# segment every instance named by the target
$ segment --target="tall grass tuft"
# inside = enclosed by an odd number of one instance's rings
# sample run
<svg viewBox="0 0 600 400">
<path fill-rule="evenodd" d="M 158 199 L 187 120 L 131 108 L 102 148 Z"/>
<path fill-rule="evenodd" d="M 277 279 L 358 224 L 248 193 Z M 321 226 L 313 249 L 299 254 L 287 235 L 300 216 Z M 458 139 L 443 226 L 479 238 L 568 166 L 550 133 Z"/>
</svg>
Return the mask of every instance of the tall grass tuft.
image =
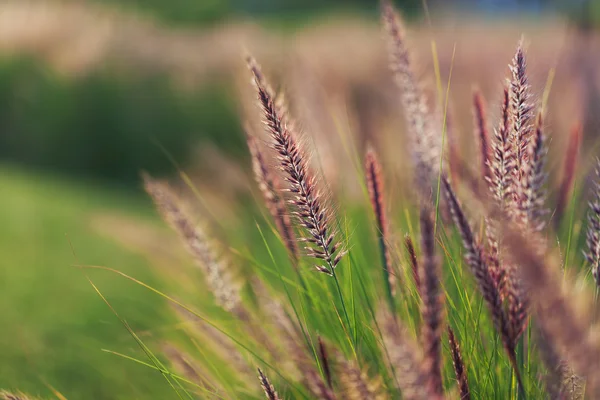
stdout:
<svg viewBox="0 0 600 400">
<path fill-rule="evenodd" d="M 581 264 L 579 221 L 567 231 L 548 232 L 546 156 L 550 138 L 541 113 L 534 119 L 536 99 L 529 84 L 523 47 L 520 43 L 510 66 L 510 79 L 502 93 L 497 121 L 488 120 L 482 96 L 477 91 L 472 98 L 479 158 L 476 172 L 462 161 L 456 146 L 450 178 L 442 165 L 445 159 L 438 113 L 431 113 L 413 66 L 401 18 L 389 1 L 382 1 L 382 20 L 388 40 L 391 65 L 405 112 L 414 184 L 383 186 L 382 154 L 363 147 L 354 152 L 349 139 L 340 141 L 355 163 L 359 184 L 365 179 L 371 208 L 355 198 L 350 187 L 328 187 L 315 165 L 309 163 L 310 146 L 300 128 L 302 121 L 293 122 L 290 112 L 251 56 L 247 61 L 269 145 L 248 134 L 254 174 L 277 232 L 263 229 L 272 224 L 253 213 L 233 228 L 222 228 L 232 238 L 227 247 L 212 239 L 208 229 L 190 213 L 186 202 L 167 184 L 145 175 L 144 186 L 162 216 L 178 235 L 204 274 L 210 295 L 218 307 L 205 307 L 200 311 L 154 289 L 171 302 L 189 340 L 188 346 L 170 342 L 162 348 L 175 373 L 161 370 L 177 392 L 213 398 L 234 399 L 403 399 L 495 399 L 573 398 L 575 392 L 600 399 L 600 347 L 593 279 L 571 266 Z M 586 257 L 595 280 L 600 284 L 600 188 L 589 210 Z M 568 152 L 562 190 L 573 191 L 575 149 Z M 436 210 L 431 199 L 438 180 L 445 207 Z M 385 169 L 389 183 L 411 168 Z M 330 162 L 341 161 L 344 154 L 337 149 L 325 151 Z M 567 238 L 565 251 L 557 255 L 554 237 Z M 272 251 L 279 238 L 289 253 Z M 377 230 L 377 249 L 368 230 L 373 224 Z M 402 245 L 393 240 L 396 232 L 404 237 Z M 578 148 L 578 133 L 570 147 Z M 363 171 L 358 154 L 365 154 Z M 406 201 L 400 202 L 394 197 L 399 192 Z M 582 213 L 574 208 L 572 220 Z M 306 245 L 303 255 L 298 243 Z M 448 343 L 443 339 L 447 326 Z"/>
</svg>

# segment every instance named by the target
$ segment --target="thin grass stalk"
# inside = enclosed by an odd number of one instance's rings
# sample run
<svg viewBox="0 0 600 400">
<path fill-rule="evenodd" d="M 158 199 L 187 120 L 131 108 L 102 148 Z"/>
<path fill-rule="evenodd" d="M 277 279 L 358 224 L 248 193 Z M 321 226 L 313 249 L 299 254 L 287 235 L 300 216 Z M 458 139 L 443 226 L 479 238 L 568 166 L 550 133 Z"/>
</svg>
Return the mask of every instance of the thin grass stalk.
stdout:
<svg viewBox="0 0 600 400">
<path fill-rule="evenodd" d="M 282 239 L 294 266 L 297 267 L 298 260 L 299 256 L 296 236 L 287 211 L 284 198 L 281 196 L 282 188 L 276 175 L 271 171 L 265 158 L 259 147 L 256 139 L 249 133 L 247 133 L 247 143 L 252 156 L 254 175 L 261 191 L 266 205 L 275 223 L 275 225 Z"/>
<path fill-rule="evenodd" d="M 390 242 L 389 225 L 384 204 L 384 187 L 381 166 L 373 149 L 368 149 L 365 159 L 365 165 L 367 186 L 370 197 L 371 206 L 374 212 L 377 225 L 377 233 L 381 256 L 383 269 L 384 284 L 386 289 L 386 292 L 392 313 L 394 313 L 395 308 L 394 299 L 396 288 L 396 276 L 392 266 L 392 262 L 391 253 L 388 244 Z"/>
<path fill-rule="evenodd" d="M 485 101 L 480 91 L 476 90 L 473 94 L 473 109 L 475 128 L 475 134 L 479 144 L 479 155 L 481 163 L 481 172 L 484 179 L 489 179 L 490 175 L 490 137 L 488 129 Z"/>
<path fill-rule="evenodd" d="M 440 261 L 436 253 L 433 215 L 430 209 L 423 207 L 420 212 L 422 257 L 421 268 L 423 286 L 422 295 L 422 310 L 423 324 L 421 332 L 424 350 L 424 372 L 427 377 L 427 384 L 431 393 L 437 396 L 443 396 L 443 389 L 441 371 L 441 345 L 443 298 L 441 293 L 440 276 L 441 272 Z"/>
<path fill-rule="evenodd" d="M 407 233 L 404 238 L 404 242 L 405 248 L 408 254 L 410 264 L 413 278 L 417 292 L 420 296 L 421 290 L 421 282 L 419 269 L 419 265 L 417 257 L 415 248 L 411 237 Z"/>
<path fill-rule="evenodd" d="M 264 373 L 260 368 L 257 368 L 260 383 L 266 397 L 266 399 L 271 400 L 280 400 L 280 398 L 274 387 Z"/>
<path fill-rule="evenodd" d="M 453 366 L 455 374 L 459 388 L 460 396 L 460 400 L 470 400 L 471 397 L 470 394 L 467 371 L 461 354 L 460 347 L 452 329 L 448 326 L 447 330 L 449 343 Z"/>
</svg>

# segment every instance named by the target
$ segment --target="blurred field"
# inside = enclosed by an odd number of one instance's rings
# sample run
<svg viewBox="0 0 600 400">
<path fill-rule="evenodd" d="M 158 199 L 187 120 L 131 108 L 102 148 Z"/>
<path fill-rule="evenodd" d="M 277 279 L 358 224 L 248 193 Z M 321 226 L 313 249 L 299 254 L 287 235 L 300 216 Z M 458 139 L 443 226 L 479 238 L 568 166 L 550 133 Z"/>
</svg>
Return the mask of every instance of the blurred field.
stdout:
<svg viewBox="0 0 600 400">
<path fill-rule="evenodd" d="M 131 193 L 105 189 L 98 185 L 76 183 L 47 174 L 24 172 L 4 165 L 0 169 L 0 185 L 2 192 L 0 203 L 0 253 L 3 259 L 0 274 L 0 354 L 0 387 L 49 396 L 48 383 L 70 399 L 122 399 L 145 398 L 151 393 L 158 398 L 166 398 L 169 389 L 160 376 L 144 368 L 101 351 L 105 348 L 132 354 L 141 353 L 124 328 L 95 293 L 85 278 L 85 272 L 73 267 L 77 263 L 109 265 L 132 274 L 159 287 L 163 286 L 143 258 L 125 250 L 109 238 L 94 231 L 90 221 L 96 213 L 118 212 L 148 219 L 149 211 L 148 202 Z M 88 274 L 137 332 L 160 328 L 169 321 L 166 307 L 158 298 L 111 274 L 92 272 Z M 78 258 L 72 254 L 71 242 Z"/>
</svg>

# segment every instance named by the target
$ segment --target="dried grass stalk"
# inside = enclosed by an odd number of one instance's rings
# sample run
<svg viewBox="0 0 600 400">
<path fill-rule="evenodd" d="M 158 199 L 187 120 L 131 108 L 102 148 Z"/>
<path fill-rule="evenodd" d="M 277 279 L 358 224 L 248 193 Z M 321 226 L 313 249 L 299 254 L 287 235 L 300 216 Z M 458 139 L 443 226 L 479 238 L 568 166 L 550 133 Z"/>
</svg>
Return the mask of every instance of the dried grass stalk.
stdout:
<svg viewBox="0 0 600 400">
<path fill-rule="evenodd" d="M 450 327 L 447 328 L 450 350 L 451 352 L 453 365 L 460 392 L 460 400 L 470 400 L 470 390 L 469 388 L 467 371 L 461 355 L 460 347 L 457 341 L 453 331 Z"/>
<path fill-rule="evenodd" d="M 378 239 L 380 248 L 385 282 L 386 288 L 390 297 L 395 296 L 396 286 L 396 277 L 395 272 L 392 267 L 392 262 L 391 253 L 388 244 L 390 241 L 389 224 L 384 204 L 384 186 L 380 163 L 374 150 L 369 149 L 366 154 L 365 160 L 366 179 L 372 207 L 376 218 Z M 392 298 L 388 299 L 393 302 Z"/>
<path fill-rule="evenodd" d="M 280 398 L 277 393 L 274 387 L 264 373 L 260 368 L 257 368 L 260 383 L 263 390 L 267 399 L 270 400 L 280 400 Z"/>
<path fill-rule="evenodd" d="M 583 129 L 581 123 L 576 123 L 571 129 L 569 136 L 566 153 L 562 169 L 562 175 L 559 187 L 557 191 L 557 197 L 556 209 L 554 213 L 554 218 L 555 228 L 558 229 L 562 220 L 572 194 L 580 151 Z"/>
<path fill-rule="evenodd" d="M 441 269 L 440 262 L 435 249 L 434 225 L 432 212 L 429 208 L 423 207 L 420 214 L 422 259 L 421 265 L 422 279 L 422 310 L 423 324 L 421 332 L 424 350 L 424 373 L 427 377 L 427 384 L 431 393 L 437 396 L 443 396 L 443 389 L 441 371 L 441 345 L 443 300 L 440 281 Z"/>
<path fill-rule="evenodd" d="M 274 148 L 277 152 L 280 166 L 286 176 L 289 191 L 293 194 L 293 199 L 289 202 L 297 209 L 293 213 L 297 218 L 298 222 L 305 228 L 309 236 L 302 239 L 310 245 L 306 247 L 308 255 L 324 263 L 315 266 L 318 271 L 331 275 L 345 253 L 340 250 L 340 243 L 335 240 L 335 233 L 330 225 L 331 214 L 324 204 L 324 197 L 316 183 L 316 178 L 308 166 L 308 158 L 299 145 L 296 138 L 287 122 L 288 118 L 284 108 L 277 106 L 267 85 L 258 65 L 252 58 L 248 58 L 248 66 L 253 76 L 260 104 L 264 114 L 264 121 L 274 143 Z"/>
<path fill-rule="evenodd" d="M 256 139 L 251 134 L 247 134 L 247 142 L 252 156 L 253 168 L 256 180 L 263 195 L 267 208 L 271 214 L 280 235 L 288 251 L 288 253 L 295 267 L 298 261 L 298 252 L 297 239 L 288 213 L 286 207 L 284 198 L 281 195 L 281 186 L 278 177 L 271 170 L 263 154 L 260 149 Z"/>
</svg>

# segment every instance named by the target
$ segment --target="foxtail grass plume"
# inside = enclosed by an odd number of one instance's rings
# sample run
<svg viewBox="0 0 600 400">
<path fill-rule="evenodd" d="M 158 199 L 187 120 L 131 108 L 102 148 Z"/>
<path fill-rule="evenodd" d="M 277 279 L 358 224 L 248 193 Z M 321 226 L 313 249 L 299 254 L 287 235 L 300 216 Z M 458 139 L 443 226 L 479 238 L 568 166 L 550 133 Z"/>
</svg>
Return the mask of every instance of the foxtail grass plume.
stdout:
<svg viewBox="0 0 600 400">
<path fill-rule="evenodd" d="M 260 383 L 263 390 L 265 394 L 267 400 L 280 400 L 280 398 L 274 387 L 264 373 L 259 367 L 258 370 L 258 374 Z"/>
<path fill-rule="evenodd" d="M 443 396 L 443 389 L 441 371 L 442 360 L 441 353 L 442 320 L 443 302 L 440 280 L 441 268 L 439 259 L 436 253 L 433 214 L 429 208 L 423 207 L 420 213 L 422 259 L 421 265 L 422 299 L 422 313 L 423 322 L 421 334 L 424 351 L 424 372 L 427 377 L 427 384 L 431 393 L 437 396 Z"/>
<path fill-rule="evenodd" d="M 396 276 L 392 266 L 392 262 L 391 253 L 389 247 L 390 240 L 389 225 L 384 203 L 384 187 L 381 166 L 374 150 L 369 149 L 366 154 L 365 160 L 366 180 L 372 208 L 374 212 L 377 225 L 377 233 L 381 255 L 383 268 L 384 280 L 388 294 L 389 300 L 393 305 L 393 299 L 396 289 Z"/>
<path fill-rule="evenodd" d="M 599 159 L 595 170 L 596 176 L 594 195 L 594 199 L 589 203 L 588 224 L 586 239 L 587 248 L 584 254 L 587 261 L 590 265 L 591 271 L 597 286 L 600 287 L 600 161 Z"/>
<path fill-rule="evenodd" d="M 470 391 L 468 381 L 468 376 L 466 368 L 461 354 L 460 347 L 452 329 L 449 327 L 447 328 L 450 351 L 451 353 L 453 366 L 459 389 L 460 395 L 460 400 L 470 400 Z"/>
<path fill-rule="evenodd" d="M 283 108 L 277 107 L 258 65 L 252 58 L 248 58 L 248 66 L 252 74 L 257 91 L 258 97 L 264 115 L 264 122 L 273 141 L 273 146 L 277 153 L 280 166 L 285 174 L 288 185 L 287 189 L 294 195 L 290 202 L 295 208 L 294 214 L 300 225 L 304 227 L 309 236 L 302 240 L 309 244 L 306 248 L 309 256 L 321 261 L 324 265 L 320 263 L 315 266 L 318 271 L 331 275 L 345 253 L 340 248 L 340 243 L 335 240 L 335 233 L 330 225 L 331 214 L 324 203 L 324 197 L 321 191 L 317 186 L 316 178 L 308 165 L 308 157 L 300 147 L 294 132 L 290 132 L 290 127 L 287 123 L 288 117 L 282 112 Z"/>
<path fill-rule="evenodd" d="M 297 239 L 291 222 L 289 216 L 282 193 L 281 185 L 277 176 L 270 168 L 260 148 L 256 138 L 247 132 L 247 142 L 251 153 L 255 178 L 263 195 L 264 200 L 269 211 L 275 223 L 277 229 L 285 245 L 290 257 L 296 266 L 299 254 L 298 253 Z"/>
<path fill-rule="evenodd" d="M 531 98 L 530 87 L 526 70 L 526 60 L 522 42 L 518 46 L 516 53 L 510 66 L 512 77 L 510 84 L 510 109 L 512 124 L 511 133 L 511 141 L 514 148 L 514 157 L 515 167 L 513 170 L 513 194 L 517 210 L 520 206 L 522 201 L 522 184 L 529 156 L 528 151 L 529 144 L 532 134 L 532 129 L 533 107 L 531 103 Z"/>
<path fill-rule="evenodd" d="M 202 229 L 194 224 L 192 217 L 185 212 L 179 199 L 167 184 L 155 180 L 148 175 L 143 175 L 145 191 L 150 195 L 163 219 L 179 234 L 187 248 L 205 274 L 205 279 L 219 306 L 226 310 L 238 315 L 244 313 L 237 285 L 232 278 L 230 269 L 223 260 L 216 255 L 214 245 Z"/>
<path fill-rule="evenodd" d="M 434 126 L 427 102 L 413 70 L 410 53 L 407 46 L 404 28 L 400 17 L 389 0 L 382 0 L 382 22 L 385 28 L 388 42 L 390 61 L 390 67 L 394 75 L 395 80 L 399 88 L 407 122 L 407 131 L 409 132 L 412 149 L 413 161 L 417 186 L 425 200 L 429 198 L 433 184 L 438 182 L 439 170 L 442 153 L 442 139 L 441 134 Z"/>
</svg>

